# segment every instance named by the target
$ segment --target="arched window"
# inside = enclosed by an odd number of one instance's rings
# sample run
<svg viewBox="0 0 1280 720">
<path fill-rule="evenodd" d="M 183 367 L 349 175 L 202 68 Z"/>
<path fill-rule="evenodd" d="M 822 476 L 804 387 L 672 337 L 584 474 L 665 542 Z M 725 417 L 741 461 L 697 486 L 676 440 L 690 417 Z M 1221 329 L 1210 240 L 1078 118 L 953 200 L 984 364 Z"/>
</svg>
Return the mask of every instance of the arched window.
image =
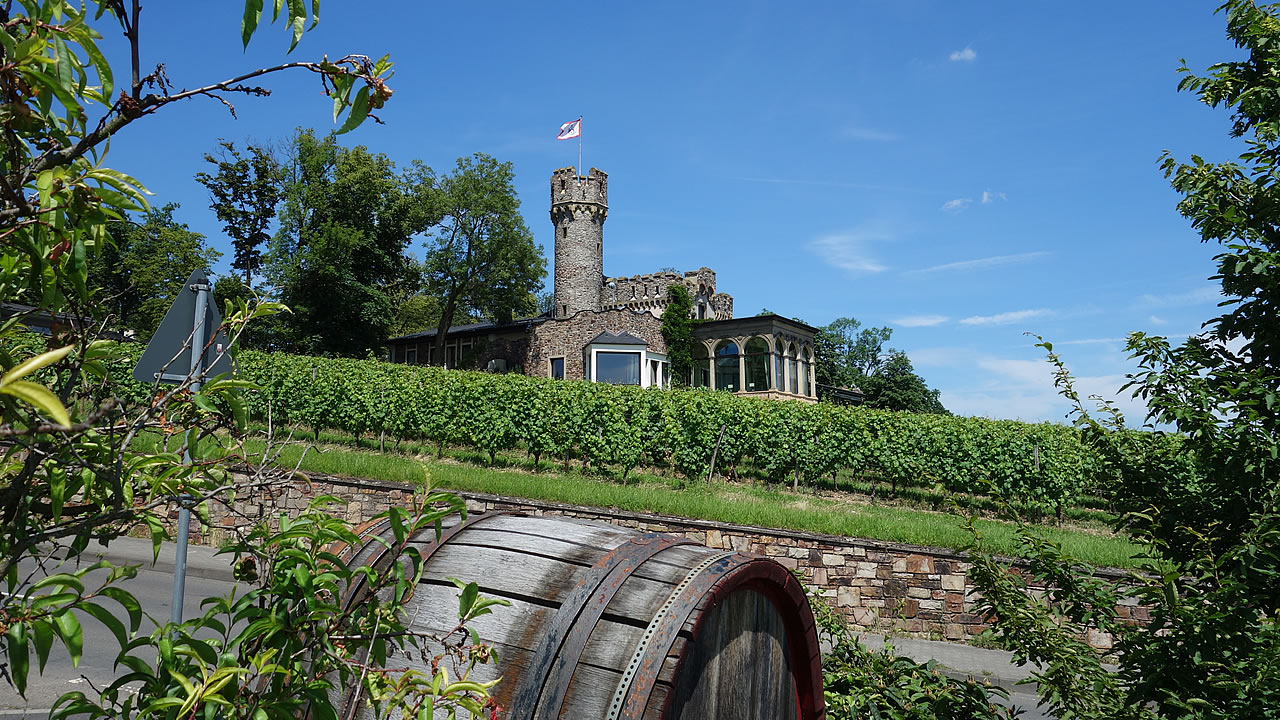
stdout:
<svg viewBox="0 0 1280 720">
<path fill-rule="evenodd" d="M 769 345 L 764 339 L 756 337 L 749 340 L 745 347 L 745 354 L 746 391 L 763 391 L 769 389 Z"/>
<path fill-rule="evenodd" d="M 785 390 L 786 384 L 785 367 L 784 363 L 785 353 L 783 344 L 780 340 L 776 340 L 774 346 L 774 359 L 775 371 L 773 388 L 780 390 Z"/>
<path fill-rule="evenodd" d="M 710 387 L 710 359 L 705 345 L 701 342 L 696 342 L 692 353 L 693 361 L 691 387 Z"/>
<path fill-rule="evenodd" d="M 739 385 L 739 348 L 735 342 L 724 340 L 717 344 L 715 354 L 715 389 L 736 392 L 741 389 Z"/>
<path fill-rule="evenodd" d="M 797 347 L 793 342 L 788 349 L 787 355 L 789 386 L 789 391 L 793 394 L 799 394 L 798 362 L 797 357 Z"/>
<path fill-rule="evenodd" d="M 809 349 L 805 347 L 802 352 L 802 357 L 800 365 L 800 390 L 803 395 L 807 396 L 811 395 L 811 387 L 810 380 L 812 372 L 811 353 Z"/>
</svg>

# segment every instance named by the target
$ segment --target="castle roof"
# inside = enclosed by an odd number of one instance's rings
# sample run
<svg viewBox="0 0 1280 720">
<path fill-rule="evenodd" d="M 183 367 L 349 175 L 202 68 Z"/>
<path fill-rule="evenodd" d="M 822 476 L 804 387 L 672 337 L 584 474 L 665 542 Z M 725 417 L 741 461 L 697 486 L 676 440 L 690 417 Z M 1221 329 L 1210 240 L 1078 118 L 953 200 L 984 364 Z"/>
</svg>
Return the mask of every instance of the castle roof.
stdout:
<svg viewBox="0 0 1280 720">
<path fill-rule="evenodd" d="M 529 318 L 522 318 L 507 322 L 484 321 L 468 324 L 451 326 L 447 332 L 447 336 L 486 333 L 492 331 L 500 331 L 523 330 L 546 321 L 548 318 L 544 316 L 538 316 Z M 437 327 L 426 330 L 393 338 L 386 341 L 388 344 L 413 342 L 419 340 L 436 337 L 438 331 Z"/>
</svg>

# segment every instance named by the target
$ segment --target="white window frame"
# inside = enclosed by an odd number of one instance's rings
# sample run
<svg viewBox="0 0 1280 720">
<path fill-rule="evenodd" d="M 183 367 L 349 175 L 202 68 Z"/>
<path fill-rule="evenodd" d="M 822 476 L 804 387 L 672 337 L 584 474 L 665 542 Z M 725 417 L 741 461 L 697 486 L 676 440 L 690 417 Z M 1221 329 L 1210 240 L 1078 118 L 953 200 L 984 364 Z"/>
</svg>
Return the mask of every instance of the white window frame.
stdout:
<svg viewBox="0 0 1280 720">
<path fill-rule="evenodd" d="M 638 345 L 598 344 L 592 344 L 587 347 L 588 372 L 587 376 L 593 383 L 598 376 L 597 356 L 600 352 L 615 353 L 627 353 L 639 356 L 640 364 L 640 387 L 645 388 L 652 387 L 666 387 L 662 375 L 670 373 L 661 373 L 657 383 L 652 382 L 649 362 L 654 359 L 660 362 L 660 370 L 667 366 L 668 360 L 665 354 L 651 352 Z"/>
</svg>

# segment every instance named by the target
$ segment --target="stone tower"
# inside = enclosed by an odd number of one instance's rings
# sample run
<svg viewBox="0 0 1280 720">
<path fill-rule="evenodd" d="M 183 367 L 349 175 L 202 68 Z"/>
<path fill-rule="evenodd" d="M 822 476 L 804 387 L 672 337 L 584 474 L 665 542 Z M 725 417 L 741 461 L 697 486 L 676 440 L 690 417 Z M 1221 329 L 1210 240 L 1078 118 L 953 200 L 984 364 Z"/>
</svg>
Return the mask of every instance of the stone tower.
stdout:
<svg viewBox="0 0 1280 720">
<path fill-rule="evenodd" d="M 607 174 L 592 167 L 585 178 L 578 175 L 574 167 L 555 170 L 551 179 L 551 196 L 550 215 L 555 232 L 554 255 L 554 317 L 566 317 L 582 310 L 602 310 L 602 289 L 604 280 L 602 244 L 604 223 L 607 216 Z"/>
</svg>

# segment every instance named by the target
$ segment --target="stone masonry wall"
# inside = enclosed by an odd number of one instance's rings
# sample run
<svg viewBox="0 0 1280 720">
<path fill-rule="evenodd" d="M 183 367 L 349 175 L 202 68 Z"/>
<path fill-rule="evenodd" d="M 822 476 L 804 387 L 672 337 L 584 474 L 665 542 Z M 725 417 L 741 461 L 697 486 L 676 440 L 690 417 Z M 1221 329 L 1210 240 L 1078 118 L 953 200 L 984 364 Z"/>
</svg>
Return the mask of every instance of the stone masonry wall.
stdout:
<svg viewBox="0 0 1280 720">
<path fill-rule="evenodd" d="M 551 319 L 533 328 L 525 374 L 543 377 L 550 377 L 550 358 L 563 356 L 565 360 L 565 379 L 576 380 L 585 379 L 583 349 L 599 334 L 606 331 L 616 333 L 624 331 L 649 343 L 648 351 L 665 354 L 666 347 L 661 334 L 661 320 L 646 312 L 626 309 L 596 312 L 580 312 L 567 319 Z"/>
<path fill-rule="evenodd" d="M 592 167 L 586 178 L 580 178 L 572 167 L 554 171 L 551 180 L 551 200 L 550 215 L 555 234 L 554 247 L 554 279 L 555 317 L 566 317 L 583 310 L 592 311 L 601 309 L 603 282 L 603 255 L 602 251 L 603 225 L 607 217 L 607 174 Z"/>
<path fill-rule="evenodd" d="M 716 292 L 716 272 L 703 266 L 697 270 L 683 273 L 661 272 L 632 276 L 606 277 L 603 301 L 606 307 L 624 307 L 647 311 L 660 317 L 667 303 L 667 288 L 675 284 L 683 284 L 694 302 L 694 318 L 698 317 L 697 308 L 700 303 L 707 308 L 704 312 L 706 319 L 732 319 L 733 301 L 730 295 Z"/>
<path fill-rule="evenodd" d="M 988 628 L 974 611 L 976 594 L 966 575 L 970 566 L 962 554 L 943 549 L 786 530 L 777 530 L 466 492 L 462 493 L 470 512 L 481 513 L 496 510 L 517 510 L 533 515 L 568 516 L 644 530 L 682 535 L 712 548 L 749 552 L 770 557 L 789 569 L 800 573 L 807 585 L 813 586 L 857 628 L 880 632 L 897 632 L 962 642 Z M 231 529 L 301 510 L 315 496 L 328 494 L 340 498 L 339 512 L 357 524 L 395 505 L 407 505 L 413 493 L 408 486 L 379 482 L 315 476 L 308 482 L 300 481 L 273 496 L 239 499 L 234 514 L 213 507 L 212 532 L 193 525 L 193 543 L 215 543 L 224 540 Z M 1134 622 L 1147 622 L 1149 610 L 1128 602 L 1118 608 L 1121 618 Z M 1091 630 L 1087 639 L 1096 649 L 1110 648 L 1110 636 Z M 1098 576 L 1121 581 L 1126 573 L 1103 569 Z"/>
</svg>

